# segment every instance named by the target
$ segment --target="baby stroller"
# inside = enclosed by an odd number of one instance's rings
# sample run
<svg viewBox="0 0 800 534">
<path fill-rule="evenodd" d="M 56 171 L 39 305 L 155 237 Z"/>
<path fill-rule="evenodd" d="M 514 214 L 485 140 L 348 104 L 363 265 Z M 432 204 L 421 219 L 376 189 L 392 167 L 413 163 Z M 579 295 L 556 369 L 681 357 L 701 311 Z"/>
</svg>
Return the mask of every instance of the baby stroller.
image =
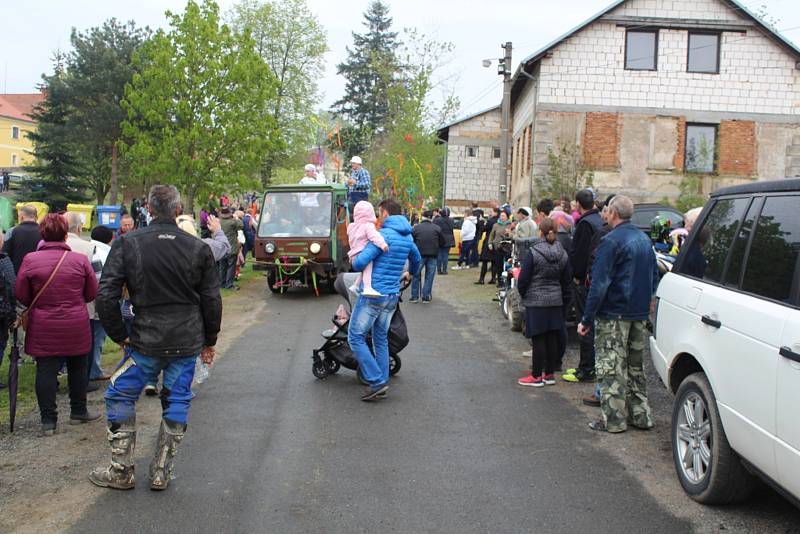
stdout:
<svg viewBox="0 0 800 534">
<path fill-rule="evenodd" d="M 323 379 L 338 372 L 342 366 L 348 369 L 355 370 L 360 381 L 366 384 L 358 368 L 358 362 L 348 343 L 348 329 L 350 314 L 357 295 L 349 290 L 357 278 L 359 273 L 346 273 L 338 275 L 334 283 L 334 287 L 337 293 L 344 297 L 347 302 L 347 306 L 340 305 L 332 320 L 334 328 L 321 332 L 325 340 L 320 348 L 313 350 L 312 361 L 312 373 L 319 379 Z M 391 321 L 388 335 L 389 355 L 389 375 L 395 375 L 401 369 L 401 360 L 398 354 L 409 344 L 409 339 L 405 320 L 398 304 Z M 372 341 L 369 335 L 366 344 L 371 345 Z M 401 291 L 407 288 L 407 283 Z"/>
</svg>

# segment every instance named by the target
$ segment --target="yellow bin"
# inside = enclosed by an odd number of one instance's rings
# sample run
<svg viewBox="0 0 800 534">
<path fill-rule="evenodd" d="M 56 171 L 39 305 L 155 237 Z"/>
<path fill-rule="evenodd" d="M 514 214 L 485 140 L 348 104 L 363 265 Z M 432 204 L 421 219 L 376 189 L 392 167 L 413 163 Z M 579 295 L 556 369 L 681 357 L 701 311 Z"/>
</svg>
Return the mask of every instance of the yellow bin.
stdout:
<svg viewBox="0 0 800 534">
<path fill-rule="evenodd" d="M 37 212 L 37 222 L 41 222 L 44 217 L 49 213 L 49 207 L 46 203 L 34 201 L 29 202 L 20 202 L 16 204 L 16 207 L 18 215 L 18 222 L 19 220 L 19 209 L 26 205 L 30 205 L 36 208 Z"/>
<path fill-rule="evenodd" d="M 72 212 L 78 213 L 81 219 L 83 229 L 90 229 L 92 224 L 92 215 L 95 207 L 94 205 L 72 204 L 67 204 L 67 211 Z"/>
</svg>

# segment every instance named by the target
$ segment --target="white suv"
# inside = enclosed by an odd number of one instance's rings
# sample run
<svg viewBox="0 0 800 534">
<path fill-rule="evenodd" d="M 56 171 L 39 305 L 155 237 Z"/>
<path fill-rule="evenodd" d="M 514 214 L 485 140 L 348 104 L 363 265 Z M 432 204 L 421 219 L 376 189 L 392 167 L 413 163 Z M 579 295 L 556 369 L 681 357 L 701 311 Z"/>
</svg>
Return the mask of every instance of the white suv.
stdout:
<svg viewBox="0 0 800 534">
<path fill-rule="evenodd" d="M 797 504 L 800 498 L 800 261 L 800 178 L 773 182 L 760 182 L 718 190 L 711 196 L 672 270 L 660 283 L 650 345 L 652 360 L 664 384 L 675 394 L 672 418 L 671 444 L 676 471 L 684 490 L 695 500 L 705 503 L 724 503 L 745 499 L 753 488 L 754 474 L 765 479 Z"/>
</svg>

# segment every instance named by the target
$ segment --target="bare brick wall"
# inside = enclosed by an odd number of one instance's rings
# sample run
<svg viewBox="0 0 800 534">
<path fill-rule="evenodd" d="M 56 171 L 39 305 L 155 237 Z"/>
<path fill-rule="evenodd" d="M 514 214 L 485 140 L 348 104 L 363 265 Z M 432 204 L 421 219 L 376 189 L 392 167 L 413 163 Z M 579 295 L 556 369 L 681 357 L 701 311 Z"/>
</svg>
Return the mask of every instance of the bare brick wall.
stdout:
<svg viewBox="0 0 800 534">
<path fill-rule="evenodd" d="M 590 112 L 586 114 L 585 125 L 583 136 L 583 151 L 584 163 L 590 168 L 596 170 L 607 170 L 619 168 L 619 113 Z"/>
<path fill-rule="evenodd" d="M 748 176 L 754 175 L 756 171 L 757 156 L 756 127 L 754 121 L 734 121 L 721 121 L 719 128 L 719 160 L 718 173 L 725 175 Z"/>
<path fill-rule="evenodd" d="M 677 135 L 678 139 L 676 152 L 673 159 L 675 170 L 679 172 L 684 171 L 685 157 L 686 135 L 686 121 L 685 117 L 678 117 Z"/>
</svg>

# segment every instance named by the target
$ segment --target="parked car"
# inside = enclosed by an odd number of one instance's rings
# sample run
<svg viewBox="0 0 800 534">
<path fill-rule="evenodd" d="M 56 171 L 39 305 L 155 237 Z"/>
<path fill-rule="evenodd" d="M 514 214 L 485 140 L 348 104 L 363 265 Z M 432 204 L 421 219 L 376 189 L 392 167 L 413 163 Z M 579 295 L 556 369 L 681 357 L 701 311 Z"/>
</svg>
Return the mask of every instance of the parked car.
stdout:
<svg viewBox="0 0 800 534">
<path fill-rule="evenodd" d="M 751 493 L 755 476 L 761 477 L 800 506 L 800 278 L 800 178 L 780 181 L 760 182 L 722 189 L 713 193 L 682 249 L 672 272 L 665 275 L 658 289 L 650 346 L 653 363 L 665 385 L 675 394 L 671 427 L 671 447 L 678 477 L 687 494 L 701 503 L 726 503 L 744 499 Z"/>
<path fill-rule="evenodd" d="M 670 220 L 672 228 L 679 228 L 683 226 L 683 214 L 674 208 L 665 205 L 648 203 L 636 203 L 635 210 L 631 222 L 636 226 L 647 233 L 650 232 L 651 223 L 656 216 L 663 216 Z"/>
</svg>

